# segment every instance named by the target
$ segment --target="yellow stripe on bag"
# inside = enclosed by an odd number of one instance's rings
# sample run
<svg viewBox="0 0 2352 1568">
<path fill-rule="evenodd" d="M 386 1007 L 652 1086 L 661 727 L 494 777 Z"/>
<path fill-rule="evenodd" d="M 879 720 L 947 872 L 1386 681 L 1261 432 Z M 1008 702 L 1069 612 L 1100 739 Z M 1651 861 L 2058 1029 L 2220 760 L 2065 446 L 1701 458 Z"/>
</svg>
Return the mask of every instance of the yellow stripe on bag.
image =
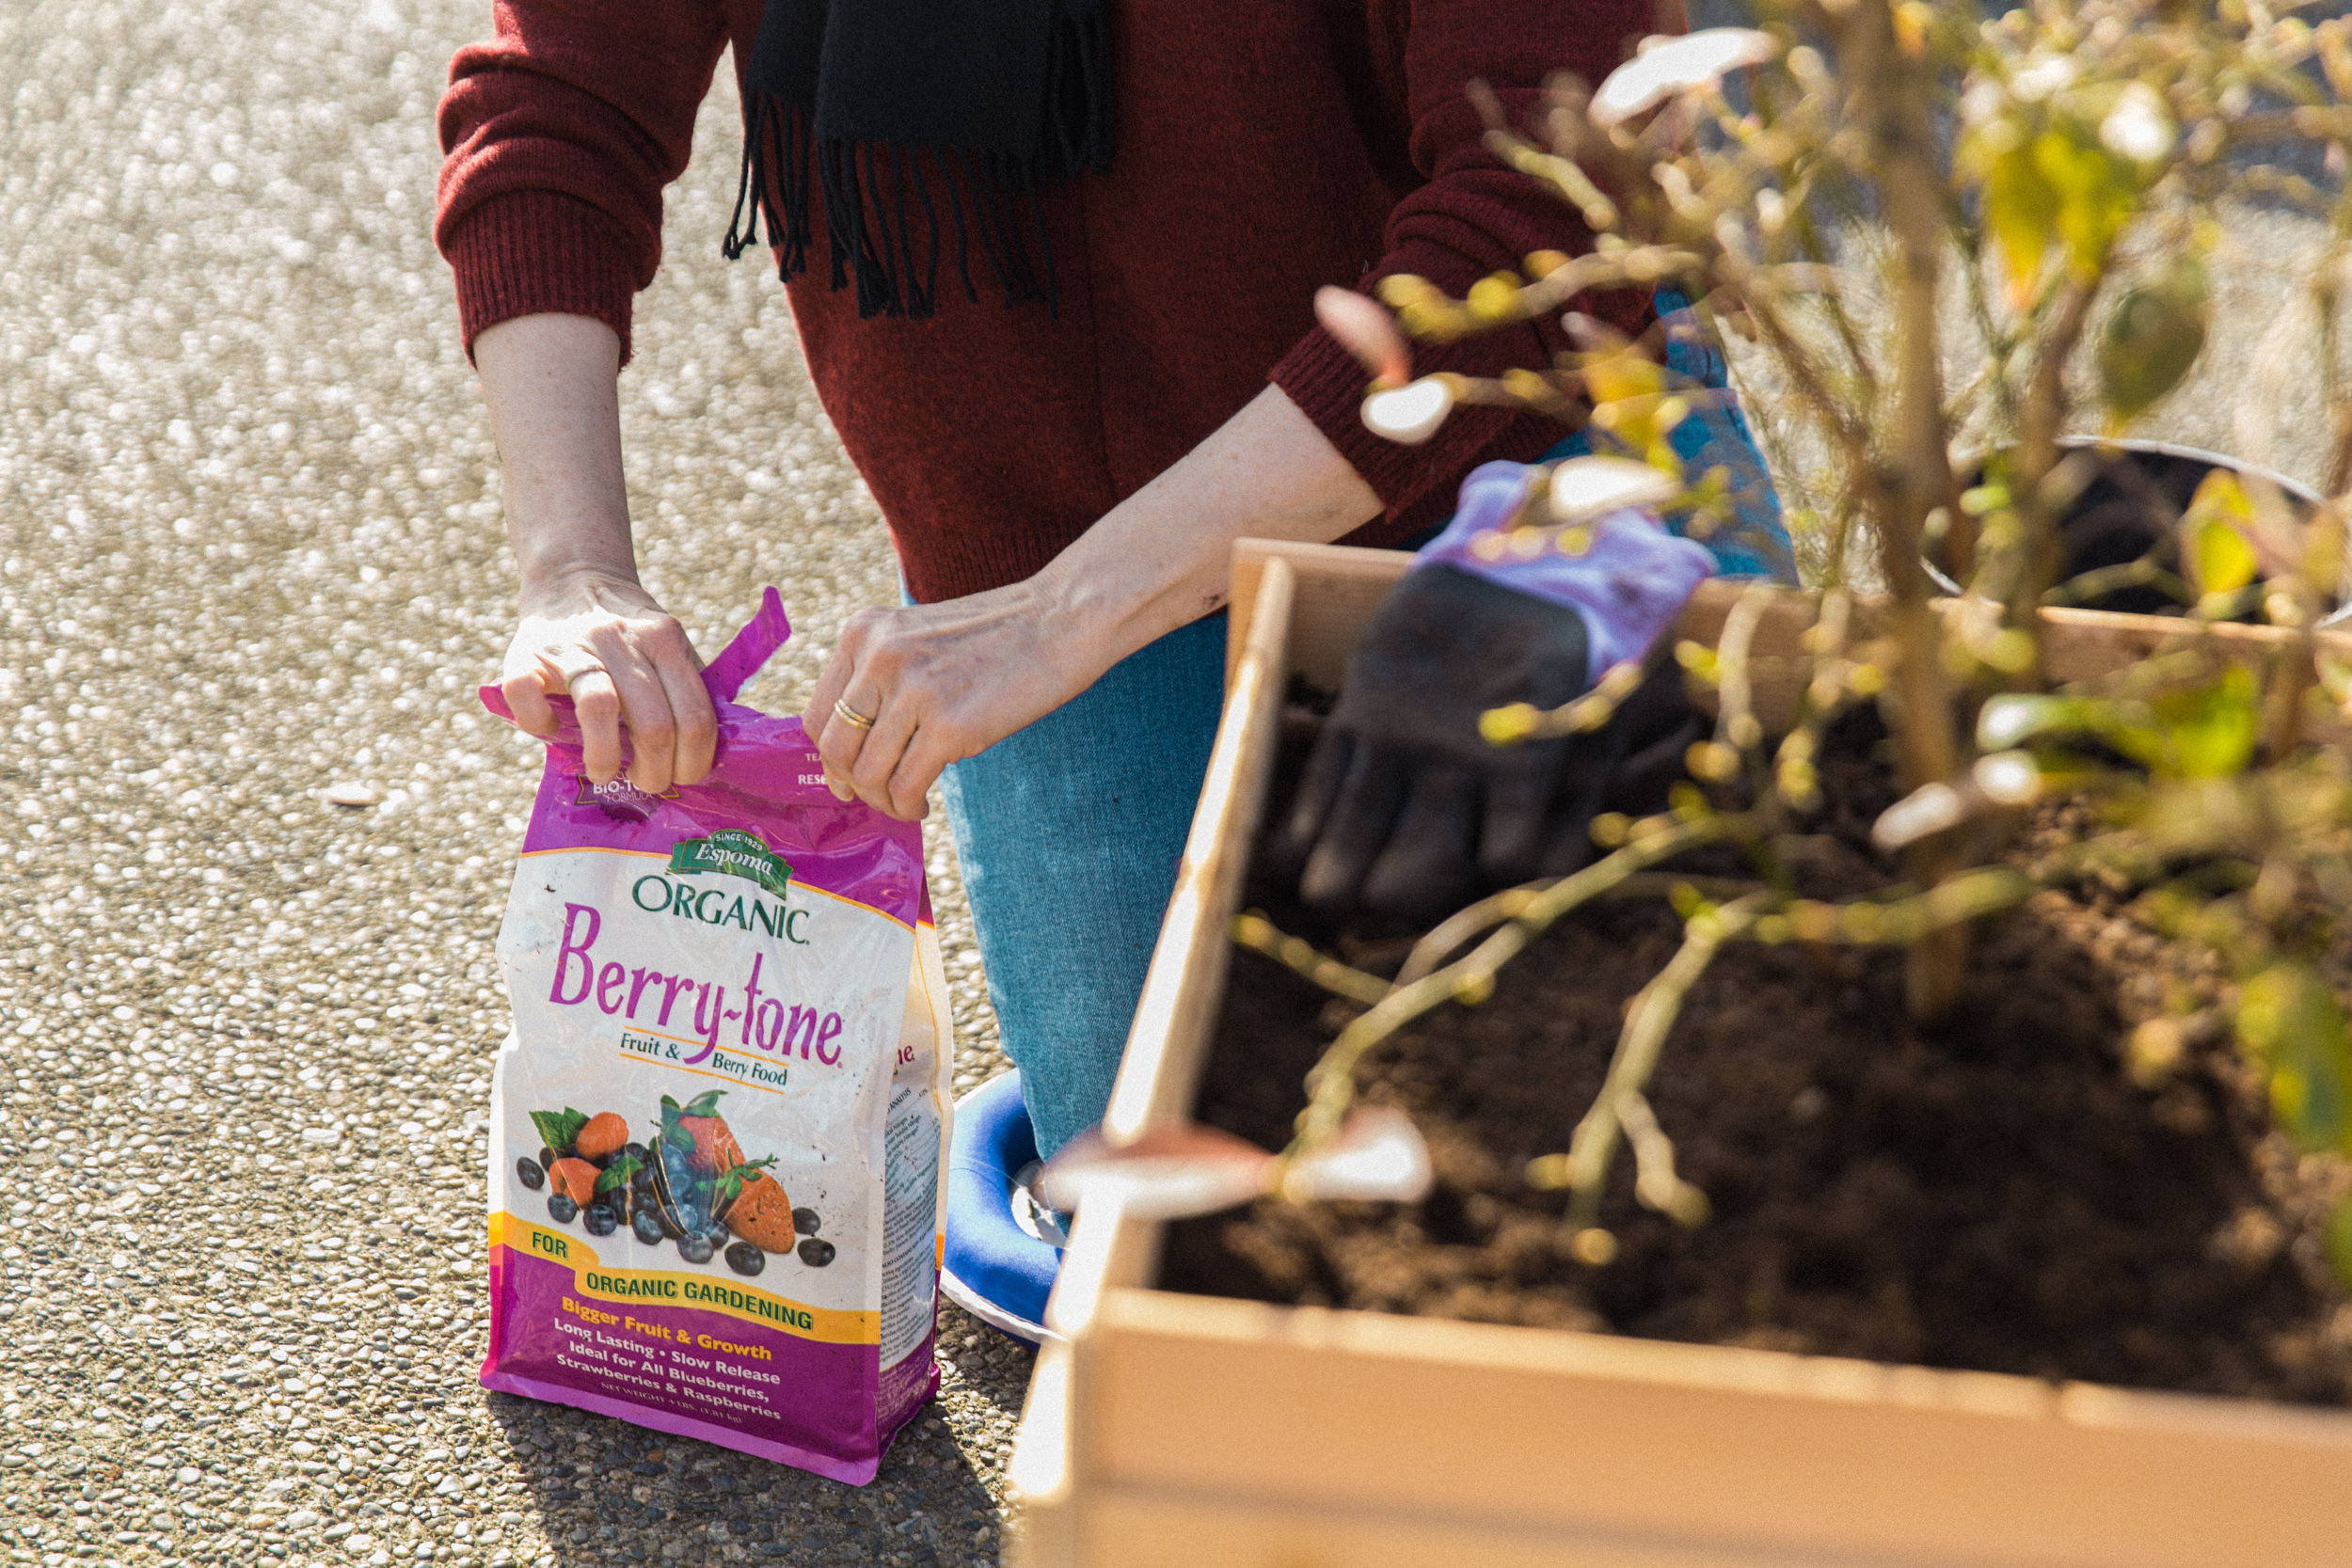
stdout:
<svg viewBox="0 0 2352 1568">
<path fill-rule="evenodd" d="M 816 1307 L 693 1273 L 607 1267 L 582 1239 L 546 1228 L 502 1212 L 489 1216 L 489 1244 L 493 1252 L 501 1245 L 524 1257 L 559 1263 L 573 1269 L 577 1292 L 595 1299 L 623 1304 L 689 1307 L 718 1312 L 819 1343 L 879 1344 L 879 1318 L 877 1312 Z"/>
</svg>

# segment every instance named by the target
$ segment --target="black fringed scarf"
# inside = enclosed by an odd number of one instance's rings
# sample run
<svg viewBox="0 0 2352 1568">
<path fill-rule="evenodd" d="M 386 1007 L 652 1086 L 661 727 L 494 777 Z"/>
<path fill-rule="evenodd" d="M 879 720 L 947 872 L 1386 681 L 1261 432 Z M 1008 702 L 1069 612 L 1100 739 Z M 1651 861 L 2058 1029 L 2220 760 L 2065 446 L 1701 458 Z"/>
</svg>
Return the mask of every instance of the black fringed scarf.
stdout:
<svg viewBox="0 0 2352 1568">
<path fill-rule="evenodd" d="M 811 236 L 808 207 L 812 162 L 825 207 L 833 289 L 855 280 L 860 316 L 929 317 L 935 311 L 943 200 L 955 230 L 956 264 L 967 297 L 977 300 L 970 261 L 972 230 L 1010 306 L 1041 299 L 1054 309 L 1053 261 L 1036 192 L 1086 170 L 1107 171 L 1113 135 L 1109 0 L 767 0 L 747 71 L 744 152 L 736 211 L 723 247 L 730 260 L 756 243 L 762 212 L 786 279 L 806 271 Z M 1041 277 L 1025 235 L 1034 230 Z"/>
</svg>

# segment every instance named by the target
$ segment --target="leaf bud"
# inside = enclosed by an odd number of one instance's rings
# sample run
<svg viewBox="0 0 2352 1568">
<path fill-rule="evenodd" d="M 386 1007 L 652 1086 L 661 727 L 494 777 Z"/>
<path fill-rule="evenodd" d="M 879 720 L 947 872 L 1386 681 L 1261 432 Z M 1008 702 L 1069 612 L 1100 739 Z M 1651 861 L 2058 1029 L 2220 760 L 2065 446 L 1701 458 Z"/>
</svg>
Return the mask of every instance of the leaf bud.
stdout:
<svg viewBox="0 0 2352 1568">
<path fill-rule="evenodd" d="M 1540 712 L 1532 704 L 1518 703 L 1488 710 L 1480 715 L 1479 729 L 1481 736 L 1489 745 L 1503 746 L 1517 744 L 1532 736 L 1540 718 Z"/>
<path fill-rule="evenodd" d="M 1514 396 L 1532 404 L 1551 404 L 1558 394 L 1549 380 L 1539 372 L 1516 367 L 1505 371 L 1501 378 L 1504 388 Z"/>
<path fill-rule="evenodd" d="M 1401 387 L 1376 390 L 1365 398 L 1359 414 L 1367 429 L 1388 439 L 1408 445 L 1425 442 L 1446 420 L 1455 403 L 1453 386 L 1441 376 L 1426 376 Z"/>
<path fill-rule="evenodd" d="M 1613 1262 L 1618 1255 L 1618 1242 L 1609 1230 L 1597 1227 L 1589 1227 L 1576 1232 L 1570 1243 L 1570 1252 L 1575 1260 L 1591 1267 L 1604 1267 Z"/>
<path fill-rule="evenodd" d="M 1559 1190 L 1569 1184 L 1569 1163 L 1566 1154 L 1555 1153 L 1537 1157 L 1529 1161 L 1524 1170 L 1524 1179 L 1531 1187 L 1544 1191 Z"/>
<path fill-rule="evenodd" d="M 1465 304 L 1470 314 L 1483 323 L 1497 323 L 1511 319 L 1517 314 L 1520 278 L 1507 271 L 1501 271 L 1480 279 L 1470 289 Z"/>
<path fill-rule="evenodd" d="M 1426 279 L 1411 274 L 1394 274 L 1381 278 L 1377 285 L 1377 295 L 1383 303 L 1399 309 L 1410 304 L 1442 297 L 1441 292 Z"/>
<path fill-rule="evenodd" d="M 1692 776 L 1712 783 L 1725 783 L 1736 777 L 1739 769 L 1739 752 L 1731 747 L 1715 741 L 1700 741 L 1689 746 L 1685 755 L 1686 768 Z"/>
<path fill-rule="evenodd" d="M 2135 1027 L 2126 1045 L 2126 1068 L 2134 1083 L 2144 1088 L 2157 1086 L 2172 1075 L 2186 1053 L 2185 1033 L 2178 1021 L 2169 1018 L 2151 1018 Z"/>
</svg>

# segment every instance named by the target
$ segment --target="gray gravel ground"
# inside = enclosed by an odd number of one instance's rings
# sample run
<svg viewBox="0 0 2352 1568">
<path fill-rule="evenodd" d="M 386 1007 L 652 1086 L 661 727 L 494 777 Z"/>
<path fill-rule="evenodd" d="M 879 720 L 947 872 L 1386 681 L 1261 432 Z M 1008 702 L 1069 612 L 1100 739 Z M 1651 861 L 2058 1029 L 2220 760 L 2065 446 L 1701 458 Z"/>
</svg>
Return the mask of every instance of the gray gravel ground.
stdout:
<svg viewBox="0 0 2352 1568">
<path fill-rule="evenodd" d="M 437 167 L 430 119 L 451 48 L 487 25 L 478 0 L 17 1 L 0 8 L 0 767 L 1 847 L 0 1078 L 0 1551 L 16 1562 L 604 1564 L 665 1560 L 857 1564 L 991 1562 L 1027 1355 L 947 1309 L 946 1388 L 864 1491 L 476 1386 L 485 1329 L 482 1163 L 490 1055 L 507 1022 L 490 950 L 537 757 L 471 701 L 504 643 L 512 592 L 490 448 L 427 227 Z M 671 217 L 670 262 L 643 307 L 624 404 L 649 578 L 707 650 L 751 610 L 763 581 L 782 583 L 802 633 L 749 696 L 771 708 L 797 705 L 846 612 L 895 592 L 877 515 L 814 405 L 781 297 L 763 267 L 721 263 L 736 114 L 723 80 Z M 2230 324 L 2167 433 L 2226 445 L 2280 290 L 2263 269 L 2309 241 L 2306 230 L 2263 221 L 2232 227 Z M 968 1085 L 1001 1068 L 951 860 L 933 860 Z M 2279 457 L 2308 473 L 2318 441 L 2286 377 Z M 381 792 L 373 809 L 337 809 L 325 792 L 349 780 Z"/>
<path fill-rule="evenodd" d="M 472 701 L 504 644 L 513 593 L 490 447 L 428 224 L 437 164 L 431 118 L 452 48 L 488 26 L 475 0 L 186 0 L 171 4 L 39 0 L 0 9 L 0 810 L 10 824 L 0 879 L 0 1555 L 20 1562 L 258 1563 L 993 1562 L 1002 1472 L 1029 1357 L 950 1309 L 942 1315 L 946 1387 L 862 1491 L 579 1412 L 484 1394 L 484 1132 L 491 1056 L 508 1019 L 490 952 L 537 757 Z M 624 403 L 649 580 L 708 651 L 779 582 L 800 633 L 748 699 L 796 706 L 845 614 L 895 592 L 878 515 L 816 409 L 771 275 L 720 261 L 736 119 L 731 89 L 713 98 L 671 221 L 671 262 L 644 303 Z M 933 864 L 968 1084 L 1000 1069 L 954 868 L 942 843 Z M 323 797 L 343 780 L 382 792 L 373 810 L 340 810 Z"/>
</svg>

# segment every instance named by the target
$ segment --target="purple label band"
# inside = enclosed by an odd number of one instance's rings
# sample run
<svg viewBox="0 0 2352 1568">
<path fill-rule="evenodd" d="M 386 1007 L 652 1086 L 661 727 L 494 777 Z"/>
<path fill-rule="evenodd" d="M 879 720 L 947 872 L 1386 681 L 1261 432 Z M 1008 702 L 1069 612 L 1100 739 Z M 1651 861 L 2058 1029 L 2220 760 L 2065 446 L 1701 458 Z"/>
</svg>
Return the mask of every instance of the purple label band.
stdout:
<svg viewBox="0 0 2352 1568">
<path fill-rule="evenodd" d="M 494 1216 L 490 1266 L 493 1308 L 490 1341 L 480 1382 L 488 1388 L 596 1411 L 656 1430 L 701 1439 L 855 1485 L 871 1481 L 894 1435 L 938 1386 L 932 1335 L 885 1374 L 874 1341 L 876 1314 L 813 1308 L 703 1275 L 600 1267 L 580 1242 L 501 1214 Z M 574 1255 L 561 1260 L 524 1249 L 560 1246 Z"/>
<path fill-rule="evenodd" d="M 733 832 L 759 842 L 789 864 L 795 882 L 855 900 L 911 926 L 930 917 L 919 825 L 893 819 L 855 800 L 841 802 L 825 785 L 821 760 L 797 717 L 773 717 L 733 702 L 741 685 L 790 634 L 779 598 L 770 587 L 759 610 L 704 673 L 719 725 L 714 768 L 702 782 L 652 797 L 627 784 L 628 736 L 623 734 L 623 778 L 601 786 L 585 780 L 580 734 L 569 697 L 550 697 L 558 729 L 547 740 L 546 768 L 525 836 L 524 853 L 604 847 L 670 856 L 679 845 Z M 511 722 L 513 716 L 499 686 L 484 686 L 478 695 L 489 712 Z"/>
</svg>

